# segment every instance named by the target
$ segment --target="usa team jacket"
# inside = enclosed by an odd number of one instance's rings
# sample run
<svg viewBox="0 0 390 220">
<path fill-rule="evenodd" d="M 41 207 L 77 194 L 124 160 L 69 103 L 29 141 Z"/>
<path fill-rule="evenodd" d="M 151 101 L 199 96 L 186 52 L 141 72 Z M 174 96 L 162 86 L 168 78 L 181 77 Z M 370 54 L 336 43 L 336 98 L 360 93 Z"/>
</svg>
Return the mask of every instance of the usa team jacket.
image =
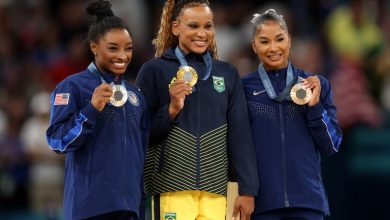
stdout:
<svg viewBox="0 0 390 220">
<path fill-rule="evenodd" d="M 143 169 L 147 143 L 149 126 L 146 103 L 141 93 L 126 82 L 125 85 L 129 98 L 122 107 L 115 107 L 108 103 L 100 113 L 91 105 L 92 94 L 95 88 L 102 83 L 100 77 L 94 72 L 88 69 L 69 77 L 57 85 L 51 96 L 51 118 L 50 125 L 47 131 L 47 140 L 51 149 L 58 153 L 66 154 L 65 166 L 64 199 L 64 219 L 82 219 L 104 213 L 120 210 L 128 210 L 140 214 L 141 198 L 143 191 Z M 109 73 L 102 73 L 103 79 L 108 83 L 113 82 L 113 75 Z M 92 63 L 89 67 L 94 67 Z"/>
<path fill-rule="evenodd" d="M 145 63 L 140 70 L 137 77 L 136 83 L 142 90 L 147 100 L 152 122 L 150 145 L 148 150 L 145 168 L 145 185 L 148 192 L 154 194 L 185 190 L 201 190 L 222 195 L 226 195 L 228 176 L 228 163 L 232 165 L 238 175 L 239 193 L 245 195 L 256 195 L 258 186 L 256 163 L 250 129 L 247 107 L 240 78 L 236 68 L 224 62 L 212 60 L 212 70 L 210 76 L 207 80 L 198 80 L 193 93 L 186 97 L 184 107 L 180 112 L 176 119 L 172 120 L 169 115 L 168 110 L 170 99 L 168 86 L 176 75 L 180 65 L 179 60 L 176 58 L 173 47 L 164 53 L 161 58 L 155 58 Z M 201 56 L 190 53 L 185 57 L 188 64 L 196 69 L 201 79 L 204 75 L 206 66 Z"/>
<path fill-rule="evenodd" d="M 341 131 L 336 118 L 336 109 L 332 102 L 332 91 L 329 83 L 324 77 L 320 76 L 321 88 L 320 102 L 311 108 L 306 105 L 298 105 L 290 101 L 278 102 L 270 99 L 262 83 L 258 71 L 244 76 L 242 80 L 247 100 L 256 152 L 260 185 L 258 195 L 255 199 L 255 212 L 258 213 L 270 210 L 289 207 L 309 208 L 329 214 L 327 196 L 322 182 L 320 161 L 321 153 L 327 155 L 337 152 L 342 139 Z M 287 69 L 271 71 L 267 73 L 278 95 L 285 87 Z M 293 74 L 306 78 L 309 74 L 293 67 Z"/>
</svg>

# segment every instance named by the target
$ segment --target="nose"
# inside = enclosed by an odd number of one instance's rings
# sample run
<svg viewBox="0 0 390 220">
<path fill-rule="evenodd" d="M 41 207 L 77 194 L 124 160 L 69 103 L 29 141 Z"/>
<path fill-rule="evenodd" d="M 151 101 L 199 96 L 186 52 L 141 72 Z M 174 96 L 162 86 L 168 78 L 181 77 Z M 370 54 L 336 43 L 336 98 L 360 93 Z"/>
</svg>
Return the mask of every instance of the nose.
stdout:
<svg viewBox="0 0 390 220">
<path fill-rule="evenodd" d="M 124 60 L 128 58 L 128 57 L 125 51 L 120 51 L 117 55 L 118 58 Z"/>
<path fill-rule="evenodd" d="M 201 37 L 205 37 L 206 35 L 206 31 L 202 29 L 200 29 L 197 33 L 197 35 Z"/>
<path fill-rule="evenodd" d="M 275 42 L 271 42 L 270 45 L 270 50 L 272 51 L 277 50 L 277 46 Z"/>
</svg>

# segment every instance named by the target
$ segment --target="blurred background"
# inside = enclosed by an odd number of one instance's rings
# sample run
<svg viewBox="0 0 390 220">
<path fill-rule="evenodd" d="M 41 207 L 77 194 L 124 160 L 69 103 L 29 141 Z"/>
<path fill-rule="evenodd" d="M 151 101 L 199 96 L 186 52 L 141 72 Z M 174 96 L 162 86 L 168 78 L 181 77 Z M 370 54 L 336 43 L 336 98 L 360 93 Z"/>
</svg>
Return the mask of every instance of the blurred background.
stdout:
<svg viewBox="0 0 390 220">
<path fill-rule="evenodd" d="M 286 18 L 292 38 L 291 59 L 295 65 L 310 72 L 323 75 L 329 79 L 334 91 L 334 100 L 338 110 L 338 118 L 343 130 L 344 139 L 339 153 L 329 157 L 323 157 L 323 177 L 330 203 L 331 215 L 327 220 L 390 220 L 390 34 L 390 0 L 292 0 L 278 1 L 256 0 L 210 0 L 214 14 L 217 42 L 220 59 L 233 63 L 242 75 L 257 69 L 258 62 L 252 51 L 250 19 L 254 13 L 260 13 L 269 8 L 274 8 Z M 61 219 L 63 182 L 63 156 L 54 154 L 46 145 L 45 134 L 49 118 L 49 96 L 55 85 L 69 75 L 85 69 L 93 59 L 85 41 L 88 22 L 83 10 L 89 1 L 73 0 L 0 0 L 0 219 L 54 219 Z M 127 80 L 133 82 L 142 63 L 154 56 L 154 49 L 151 44 L 157 30 L 164 0 L 111 0 L 115 14 L 127 22 L 132 32 L 134 43 L 133 59 L 125 75 Z"/>
</svg>

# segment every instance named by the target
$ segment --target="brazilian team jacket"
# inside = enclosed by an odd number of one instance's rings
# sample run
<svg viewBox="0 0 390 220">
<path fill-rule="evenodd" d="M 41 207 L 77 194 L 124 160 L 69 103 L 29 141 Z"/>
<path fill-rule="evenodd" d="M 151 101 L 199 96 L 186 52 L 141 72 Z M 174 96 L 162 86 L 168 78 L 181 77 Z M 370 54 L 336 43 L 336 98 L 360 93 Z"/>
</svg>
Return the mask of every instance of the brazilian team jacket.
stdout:
<svg viewBox="0 0 390 220">
<path fill-rule="evenodd" d="M 332 102 L 332 91 L 329 83 L 324 77 L 320 76 L 321 89 L 320 102 L 311 108 L 306 105 L 298 105 L 290 101 L 277 102 L 269 97 L 263 85 L 258 72 L 254 72 L 244 76 L 242 80 L 247 100 L 256 152 L 260 185 L 258 195 L 255 199 L 255 213 L 281 208 L 294 207 L 315 209 L 329 215 L 327 196 L 322 182 L 320 161 L 321 153 L 327 155 L 337 152 L 342 139 L 341 131 L 336 118 L 336 109 Z M 267 72 L 276 94 L 280 93 L 285 87 L 287 69 L 282 69 Z M 293 74 L 307 79 L 309 74 L 293 67 Z"/>
<path fill-rule="evenodd" d="M 51 101 L 52 108 L 50 125 L 47 131 L 47 140 L 51 149 L 58 153 L 65 153 L 64 214 L 65 219 L 82 219 L 104 213 L 121 210 L 133 211 L 139 215 L 143 190 L 143 172 L 149 127 L 147 106 L 144 98 L 140 92 L 125 81 L 125 86 L 128 93 L 128 99 L 122 107 L 117 107 L 107 104 L 102 112 L 98 112 L 92 105 L 90 101 L 95 88 L 102 83 L 93 63 L 84 71 L 70 76 L 57 85 L 52 94 Z M 112 73 L 102 73 L 103 80 L 109 83 L 115 78 Z"/>
<path fill-rule="evenodd" d="M 143 92 L 148 103 L 152 122 L 150 140 L 145 167 L 145 184 L 147 191 L 152 194 L 185 190 L 200 190 L 225 195 L 228 181 L 228 163 L 232 165 L 238 175 L 239 193 L 247 195 L 256 195 L 258 184 L 255 155 L 250 130 L 247 107 L 240 78 L 236 68 L 224 62 L 216 60 L 212 60 L 212 70 L 210 76 L 207 80 L 198 80 L 192 94 L 186 97 L 184 107 L 173 121 L 169 116 L 168 109 L 170 99 L 168 87 L 179 68 L 180 64 L 174 53 L 174 49 L 170 48 L 159 58 L 155 58 L 145 63 L 139 71 L 136 82 Z M 196 70 L 200 79 L 204 76 L 206 68 L 202 56 L 189 53 L 185 57 L 188 64 Z"/>
</svg>

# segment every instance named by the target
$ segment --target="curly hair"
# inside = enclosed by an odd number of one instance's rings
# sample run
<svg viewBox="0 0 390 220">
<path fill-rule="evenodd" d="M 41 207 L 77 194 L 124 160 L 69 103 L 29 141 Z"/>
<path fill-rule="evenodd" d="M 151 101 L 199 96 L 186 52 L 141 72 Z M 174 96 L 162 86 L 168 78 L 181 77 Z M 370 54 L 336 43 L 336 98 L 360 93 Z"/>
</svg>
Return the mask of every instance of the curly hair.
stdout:
<svg viewBox="0 0 390 220">
<path fill-rule="evenodd" d="M 177 2 L 174 0 L 166 0 L 161 17 L 160 26 L 157 35 L 155 39 L 153 39 L 152 44 L 156 47 L 155 57 L 160 57 L 166 49 L 167 49 L 178 44 L 178 37 L 173 34 L 171 30 L 171 26 L 173 21 L 179 16 L 184 9 L 191 7 L 195 7 L 201 5 L 205 5 L 209 7 L 209 0 L 178 0 Z M 215 37 L 213 37 L 212 41 L 209 47 L 209 51 L 210 50 L 214 59 L 218 59 Z"/>
</svg>

